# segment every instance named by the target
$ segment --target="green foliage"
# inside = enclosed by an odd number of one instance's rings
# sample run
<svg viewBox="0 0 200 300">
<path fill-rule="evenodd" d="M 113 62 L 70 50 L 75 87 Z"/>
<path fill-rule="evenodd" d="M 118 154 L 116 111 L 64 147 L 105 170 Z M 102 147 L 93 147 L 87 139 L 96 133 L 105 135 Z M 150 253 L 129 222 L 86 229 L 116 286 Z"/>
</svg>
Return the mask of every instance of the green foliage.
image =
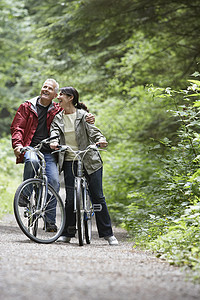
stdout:
<svg viewBox="0 0 200 300">
<path fill-rule="evenodd" d="M 22 1 L 6 1 L 2 0 L 0 6 L 1 6 L 0 15 L 0 46 L 1 63 L 0 70 L 0 99 L 1 103 L 0 114 L 0 137 L 4 136 L 4 134 L 8 134 L 12 117 L 16 109 L 23 100 L 30 96 L 31 90 L 33 71 L 38 71 L 34 65 L 34 60 L 31 60 L 32 52 L 31 40 L 33 36 L 31 33 L 30 22 L 29 17 Z"/>
<path fill-rule="evenodd" d="M 199 6 L 197 0 L 187 1 L 174 1 L 154 0 L 149 1 L 143 0 L 111 0 L 69 1 L 65 2 L 59 1 L 37 1 L 27 0 L 26 5 L 30 13 L 34 16 L 33 20 L 38 23 L 37 28 L 37 35 L 40 39 L 43 49 L 46 49 L 46 54 L 51 55 L 54 60 L 53 66 L 57 68 L 57 72 L 71 72 L 75 68 L 77 74 L 87 66 L 88 58 L 92 60 L 92 66 L 99 72 L 104 75 L 103 86 L 107 86 L 106 81 L 114 77 L 119 65 L 124 66 L 128 72 L 118 78 L 120 83 L 124 84 L 124 80 L 129 81 L 132 85 L 153 83 L 160 86 L 176 86 L 185 83 L 185 80 L 195 68 L 198 72 L 198 62 L 199 56 L 197 35 L 199 26 Z M 131 79 L 127 80 L 130 73 Z"/>
<path fill-rule="evenodd" d="M 193 273 L 192 275 L 194 279 L 200 281 L 200 205 L 199 203 L 194 206 L 190 206 L 186 209 L 181 217 L 170 222 L 169 229 L 167 233 L 159 237 L 155 240 L 149 242 L 148 247 L 152 249 L 156 252 L 158 257 L 165 259 L 170 263 L 178 266 L 182 266 L 189 267 L 193 269 Z"/>
<path fill-rule="evenodd" d="M 176 139 L 172 140 L 165 138 L 149 148 L 149 154 L 151 158 L 147 163 L 154 163 L 154 173 L 151 173 L 146 182 L 146 187 L 135 184 L 134 190 L 130 195 L 131 201 L 125 209 L 126 214 L 122 225 L 132 233 L 136 244 L 152 249 L 171 263 L 181 266 L 187 266 L 193 268 L 193 275 L 196 279 L 200 280 L 199 249 L 200 241 L 199 228 L 200 190 L 199 185 L 200 177 L 199 164 L 200 152 L 199 103 L 199 93 L 200 81 L 191 81 L 192 84 L 184 91 L 177 92 L 169 90 L 162 97 L 172 99 L 182 96 L 184 105 L 176 106 L 171 112 L 176 117 L 180 124 Z M 160 162 L 160 167 L 156 163 L 157 158 Z"/>
<path fill-rule="evenodd" d="M 180 1 L 175 1 L 153 0 L 148 2 L 144 0 L 123 0 L 119 1 L 91 0 L 78 1 L 72 0 L 67 2 L 50 0 L 38 1 L 29 0 L 17 1 L 1 1 L 0 21 L 1 25 L 1 55 L 2 59 L 1 76 L 1 109 L 0 136 L 4 132 L 9 133 L 9 125 L 19 104 L 28 98 L 37 95 L 44 80 L 48 77 L 54 77 L 59 81 L 61 86 L 74 85 L 81 93 L 85 99 L 92 99 L 97 95 L 100 103 L 107 99 L 107 95 L 131 102 L 135 95 L 133 95 L 136 86 L 153 84 L 157 86 L 182 86 L 194 69 L 198 71 L 198 39 L 194 38 L 199 27 L 198 6 L 196 0 L 184 1 L 180 6 Z"/>
<path fill-rule="evenodd" d="M 21 181 L 21 172 L 22 174 L 21 167 L 23 166 L 16 166 L 15 163 L 15 157 L 12 150 L 11 151 L 11 146 L 10 139 L 6 138 L 2 138 L 1 140 L 0 138 L 0 218 L 1 218 L 3 214 L 10 213 L 13 211 L 13 200 L 14 194 L 17 188 L 17 187 Z"/>
</svg>

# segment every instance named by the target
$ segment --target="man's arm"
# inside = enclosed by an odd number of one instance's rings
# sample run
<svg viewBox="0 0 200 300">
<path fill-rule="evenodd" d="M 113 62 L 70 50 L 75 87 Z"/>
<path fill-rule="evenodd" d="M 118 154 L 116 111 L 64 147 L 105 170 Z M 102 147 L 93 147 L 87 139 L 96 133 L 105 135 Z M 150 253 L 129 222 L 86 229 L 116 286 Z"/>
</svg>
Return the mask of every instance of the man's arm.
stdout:
<svg viewBox="0 0 200 300">
<path fill-rule="evenodd" d="M 12 148 L 13 146 L 15 156 L 18 157 L 20 156 L 20 150 L 23 146 L 23 139 L 24 131 L 26 127 L 27 123 L 27 115 L 26 110 L 23 104 L 18 108 L 18 109 L 15 116 L 13 120 L 10 128 L 12 137 Z"/>
</svg>

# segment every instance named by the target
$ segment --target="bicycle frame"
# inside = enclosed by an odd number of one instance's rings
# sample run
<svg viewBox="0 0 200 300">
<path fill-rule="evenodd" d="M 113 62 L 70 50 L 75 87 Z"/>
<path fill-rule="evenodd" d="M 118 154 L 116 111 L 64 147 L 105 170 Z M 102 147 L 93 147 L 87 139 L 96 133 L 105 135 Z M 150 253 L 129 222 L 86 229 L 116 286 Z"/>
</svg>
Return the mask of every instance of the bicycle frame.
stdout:
<svg viewBox="0 0 200 300">
<path fill-rule="evenodd" d="M 84 156 L 90 148 L 97 150 L 96 145 L 89 145 L 85 150 L 75 151 L 70 148 L 72 147 L 60 145 L 53 153 L 58 152 L 65 151 L 69 149 L 75 154 L 75 157 L 72 164 L 72 172 L 74 175 L 74 212 L 76 215 L 76 224 L 78 231 L 79 245 L 83 247 L 83 224 L 85 221 L 85 235 L 86 241 L 89 245 L 91 238 L 91 225 L 92 224 L 88 225 L 90 221 L 91 224 L 91 217 L 95 214 L 93 213 L 102 210 L 102 204 L 92 204 L 89 194 L 87 185 L 87 181 L 84 175 L 83 168 L 83 162 Z M 74 162 L 77 161 L 77 174 L 75 174 L 74 167 Z"/>
<path fill-rule="evenodd" d="M 83 188 L 83 208 L 85 212 L 87 212 L 86 205 L 86 200 L 87 186 L 87 182 L 85 176 L 84 178 L 83 169 L 82 160 L 80 156 L 78 156 L 77 167 L 77 176 L 75 176 L 75 190 L 77 187 L 77 178 L 79 178 L 81 179 L 81 183 Z M 74 195 L 74 211 L 75 213 L 77 209 L 76 196 L 76 192 Z"/>
</svg>

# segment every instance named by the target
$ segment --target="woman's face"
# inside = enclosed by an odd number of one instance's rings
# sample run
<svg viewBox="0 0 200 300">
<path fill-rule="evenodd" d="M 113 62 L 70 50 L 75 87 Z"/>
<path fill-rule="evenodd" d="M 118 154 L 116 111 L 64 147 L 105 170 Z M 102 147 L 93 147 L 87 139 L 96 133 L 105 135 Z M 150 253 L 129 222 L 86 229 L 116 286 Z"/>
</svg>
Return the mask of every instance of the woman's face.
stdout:
<svg viewBox="0 0 200 300">
<path fill-rule="evenodd" d="M 61 108 L 63 108 L 68 104 L 72 104 L 73 96 L 71 95 L 67 95 L 61 92 L 60 92 L 58 96 L 57 97 L 58 101 L 59 99 L 59 104 Z"/>
</svg>

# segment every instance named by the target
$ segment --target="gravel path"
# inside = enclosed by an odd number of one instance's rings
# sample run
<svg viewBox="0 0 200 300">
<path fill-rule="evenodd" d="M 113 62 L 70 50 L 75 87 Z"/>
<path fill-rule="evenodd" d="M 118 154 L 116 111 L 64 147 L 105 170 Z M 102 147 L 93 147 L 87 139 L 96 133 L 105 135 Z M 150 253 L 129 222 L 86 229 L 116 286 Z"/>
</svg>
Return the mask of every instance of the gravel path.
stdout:
<svg viewBox="0 0 200 300">
<path fill-rule="evenodd" d="M 73 300 L 112 300 L 110 299 L 119 300 L 185 300 L 200 299 L 200 286 L 185 280 L 185 274 L 178 268 L 173 267 L 155 257 L 147 252 L 133 249 L 133 243 L 128 241 L 126 232 L 118 228 L 114 228 L 115 234 L 119 241 L 119 246 L 109 246 L 106 241 L 98 238 L 96 228 L 94 228 L 92 244 L 79 247 L 76 238 L 69 244 L 63 244 L 55 243 L 47 245 L 37 244 L 28 240 L 18 227 L 13 216 L 8 215 L 0 223 L 0 299 L 5 300 L 16 299 L 25 300 L 29 299 L 56 300 L 68 299 Z"/>
</svg>

